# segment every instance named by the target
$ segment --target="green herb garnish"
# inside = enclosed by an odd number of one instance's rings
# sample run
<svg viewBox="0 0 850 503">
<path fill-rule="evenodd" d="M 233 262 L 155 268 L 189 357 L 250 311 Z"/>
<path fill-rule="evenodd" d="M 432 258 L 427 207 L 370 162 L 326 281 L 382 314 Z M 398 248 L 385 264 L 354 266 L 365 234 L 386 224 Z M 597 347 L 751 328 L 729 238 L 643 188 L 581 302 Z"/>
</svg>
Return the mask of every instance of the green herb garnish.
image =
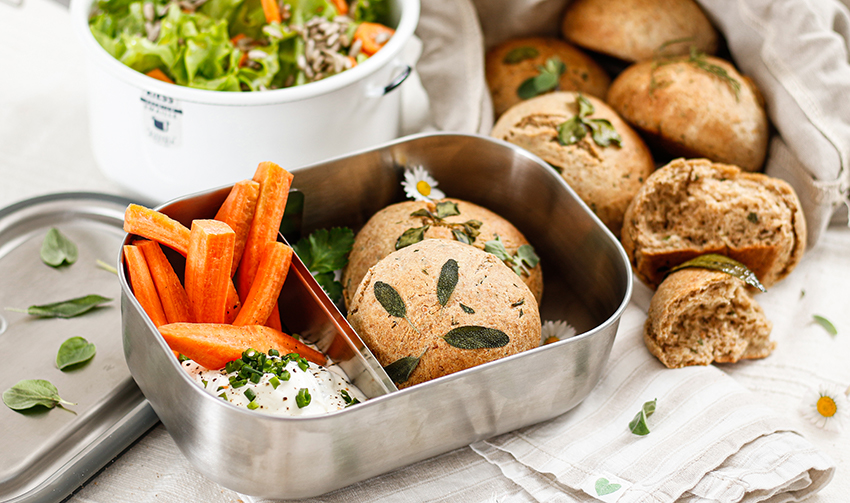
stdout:
<svg viewBox="0 0 850 503">
<path fill-rule="evenodd" d="M 534 251 L 533 247 L 528 244 L 521 245 L 517 250 L 515 254 L 511 255 L 506 249 L 499 236 L 496 236 L 494 240 L 486 241 L 484 251 L 491 253 L 511 267 L 518 276 L 528 276 L 530 273 L 529 269 L 536 267 L 540 260 Z"/>
<path fill-rule="evenodd" d="M 517 90 L 517 94 L 521 99 L 526 100 L 547 92 L 557 89 L 560 77 L 566 72 L 566 65 L 557 57 L 552 57 L 547 59 L 544 65 L 538 67 L 539 74 L 524 81 Z"/>
<path fill-rule="evenodd" d="M 522 61 L 535 58 L 539 55 L 539 51 L 535 48 L 526 46 L 524 47 L 517 47 L 508 52 L 503 59 L 503 63 L 508 64 L 516 64 Z"/>
<path fill-rule="evenodd" d="M 347 390 L 340 390 L 340 394 L 346 404 L 346 407 L 360 403 L 360 401 L 356 398 L 352 398 L 348 392 Z"/>
<path fill-rule="evenodd" d="M 421 217 L 427 219 L 427 224 L 422 227 L 408 229 L 397 239 L 396 246 L 397 250 L 423 240 L 425 231 L 431 226 L 448 227 L 457 241 L 466 244 L 472 244 L 480 233 L 480 229 L 483 224 L 477 220 L 470 220 L 460 223 L 447 222 L 443 219 L 452 216 L 456 216 L 461 214 L 457 204 L 451 201 L 441 201 L 435 204 L 434 214 L 426 208 L 419 209 L 411 213 L 410 217 Z"/>
<path fill-rule="evenodd" d="M 251 388 L 247 388 L 243 393 L 245 397 L 249 400 L 249 402 L 254 400 L 256 398 L 256 394 Z"/>
<path fill-rule="evenodd" d="M 452 259 L 448 259 L 442 267 L 437 286 L 437 294 L 438 300 L 441 306 L 445 306 L 454 290 L 458 282 L 458 264 L 456 260 Z"/>
<path fill-rule="evenodd" d="M 425 225 L 421 227 L 408 229 L 402 233 L 397 240 L 394 249 L 399 250 L 406 247 L 424 240 L 424 234 L 430 227 L 430 225 Z"/>
<path fill-rule="evenodd" d="M 767 292 L 765 288 L 759 281 L 753 272 L 744 264 L 726 256 L 718 254 L 704 254 L 690 260 L 671 269 L 670 273 L 686 268 L 692 267 L 709 269 L 726 273 L 733 276 L 758 289 L 763 292 Z"/>
<path fill-rule="evenodd" d="M 400 385 L 408 380 L 427 350 L 427 349 L 418 357 L 411 356 L 403 357 L 382 368 L 396 385 Z"/>
<path fill-rule="evenodd" d="M 247 404 L 247 408 L 250 410 L 256 410 L 258 407 L 259 409 L 259 405 L 257 402 L 253 401 L 252 401 Z"/>
<path fill-rule="evenodd" d="M 684 61 L 692 65 L 717 77 L 726 83 L 734 93 L 737 101 L 739 99 L 741 84 L 722 67 L 709 62 L 706 54 L 698 50 L 696 46 L 691 44 L 688 57 L 665 56 L 661 55 L 658 51 L 651 70 L 650 87 L 650 95 L 659 85 L 655 79 L 655 71 L 657 68 L 665 65 Z M 667 42 L 661 46 L 663 48 L 674 43 L 683 42 L 684 39 Z"/>
<path fill-rule="evenodd" d="M 475 313 L 474 309 L 461 303 L 460 306 L 465 313 L 469 314 L 473 314 Z"/>
<path fill-rule="evenodd" d="M 307 237 L 299 240 L 293 248 L 296 253 L 320 285 L 334 302 L 338 302 L 342 297 L 342 285 L 335 278 L 335 271 L 342 269 L 348 263 L 348 255 L 353 247 L 354 239 L 354 232 L 348 228 L 317 229 Z"/>
<path fill-rule="evenodd" d="M 506 346 L 510 341 L 509 336 L 500 330 L 492 328 L 476 326 L 462 326 L 453 329 L 443 336 L 443 339 L 452 346 L 461 349 L 475 349 L 496 348 Z"/>
<path fill-rule="evenodd" d="M 622 139 L 608 119 L 587 119 L 588 116 L 594 113 L 595 109 L 592 103 L 581 94 L 578 94 L 577 101 L 579 108 L 579 114 L 561 124 L 558 128 L 558 140 L 561 145 L 573 145 L 585 137 L 589 133 L 596 144 L 603 148 L 615 144 L 621 147 Z"/>
<path fill-rule="evenodd" d="M 64 264 L 72 265 L 78 258 L 78 250 L 76 245 L 56 228 L 50 228 L 47 233 L 42 243 L 40 254 L 41 258 L 44 263 L 53 267 L 58 267 Z"/>
<path fill-rule="evenodd" d="M 419 329 L 410 321 L 406 314 L 406 306 L 403 300 L 395 288 L 385 282 L 377 281 L 373 287 L 373 291 L 376 298 L 383 308 L 392 316 L 405 319 L 410 326 L 418 333 Z"/>
<path fill-rule="evenodd" d="M 311 403 L 311 396 L 307 388 L 300 388 L 296 396 L 296 403 L 299 408 L 303 408 L 307 406 Z"/>
<path fill-rule="evenodd" d="M 71 366 L 86 362 L 93 358 L 96 352 L 95 345 L 89 342 L 82 337 L 71 337 L 62 343 L 58 351 L 56 359 L 56 364 L 58 369 L 63 370 Z"/>
<path fill-rule="evenodd" d="M 3 392 L 2 399 L 4 403 L 11 409 L 20 411 L 32 408 L 40 405 L 50 409 L 54 408 L 57 405 L 64 409 L 63 405 L 77 405 L 74 403 L 63 400 L 59 395 L 56 387 L 48 381 L 39 379 L 33 380 L 22 380 L 10 388 Z"/>
<path fill-rule="evenodd" d="M 648 417 L 649 417 L 655 412 L 656 408 L 657 399 L 645 402 L 640 410 L 629 424 L 629 428 L 632 433 L 642 436 L 647 435 L 650 431 L 646 423 Z"/>
<path fill-rule="evenodd" d="M 269 383 L 272 385 L 273 389 L 278 389 L 276 388 L 280 386 L 281 382 L 277 376 L 274 376 L 270 378 Z"/>
<path fill-rule="evenodd" d="M 26 310 L 14 308 L 5 308 L 9 311 L 26 313 L 33 316 L 48 318 L 69 318 L 83 314 L 107 302 L 113 300 L 96 294 L 86 296 L 50 304 L 29 306 Z"/>
<path fill-rule="evenodd" d="M 819 315 L 813 315 L 814 321 L 824 328 L 830 336 L 836 336 L 838 332 L 834 324 L 824 317 Z"/>
</svg>

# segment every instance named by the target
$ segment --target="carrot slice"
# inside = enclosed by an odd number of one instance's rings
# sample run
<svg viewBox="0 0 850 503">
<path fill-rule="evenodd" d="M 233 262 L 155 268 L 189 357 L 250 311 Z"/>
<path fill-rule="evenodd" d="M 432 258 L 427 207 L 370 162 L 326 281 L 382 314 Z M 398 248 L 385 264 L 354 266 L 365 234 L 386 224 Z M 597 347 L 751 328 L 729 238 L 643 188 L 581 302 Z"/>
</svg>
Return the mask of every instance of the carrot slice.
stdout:
<svg viewBox="0 0 850 503">
<path fill-rule="evenodd" d="M 160 69 L 156 68 L 144 74 L 150 77 L 167 83 L 174 84 L 174 81 L 170 78 Z"/>
<path fill-rule="evenodd" d="M 130 204 L 125 212 L 123 229 L 128 233 L 133 234 L 156 241 L 177 251 L 183 255 L 187 255 L 190 234 L 190 230 L 180 223 L 161 213 L 135 204 Z"/>
<path fill-rule="evenodd" d="M 364 22 L 359 25 L 354 34 L 354 40 L 360 40 L 362 45 L 360 51 L 367 55 L 371 56 L 378 52 L 392 36 L 395 32 L 393 29 L 378 23 Z"/>
<path fill-rule="evenodd" d="M 263 324 L 268 327 L 273 328 L 280 331 L 283 331 L 280 315 L 279 305 L 277 301 L 276 301 L 272 309 L 271 313 L 268 317 Z"/>
<path fill-rule="evenodd" d="M 333 3 L 337 10 L 339 15 L 343 16 L 348 14 L 349 10 L 349 6 L 346 0 L 332 0 L 332 4 Z"/>
<path fill-rule="evenodd" d="M 274 329 L 260 325 L 238 326 L 223 324 L 193 323 L 175 323 L 161 326 L 159 330 L 171 349 L 187 356 L 207 369 L 221 369 L 227 362 L 240 358 L 244 350 L 251 348 L 266 352 L 270 349 L 276 349 L 282 354 L 297 353 L 309 361 L 324 366 L 327 361 L 323 354 L 307 346 L 288 335 Z"/>
<path fill-rule="evenodd" d="M 289 246 L 279 242 L 273 242 L 266 246 L 258 267 L 254 281 L 238 315 L 233 324 L 239 326 L 262 324 L 268 320 L 275 306 L 282 287 L 285 281 L 291 263 L 293 251 Z"/>
<path fill-rule="evenodd" d="M 131 245 L 125 245 L 123 248 L 125 258 L 130 278 L 130 282 L 135 296 L 156 327 L 167 324 L 168 322 L 143 252 L 137 246 Z"/>
<path fill-rule="evenodd" d="M 231 273 L 231 277 L 235 272 L 241 259 L 245 246 L 258 199 L 260 187 L 258 182 L 251 180 L 243 180 L 235 184 L 227 198 L 216 214 L 215 219 L 228 224 L 234 231 L 236 235 Z"/>
<path fill-rule="evenodd" d="M 261 162 L 256 170 L 253 180 L 260 184 L 260 191 L 243 254 L 236 276 L 236 286 L 240 299 L 244 302 L 251 288 L 263 250 L 267 244 L 276 241 L 292 181 L 293 175 L 273 162 Z"/>
<path fill-rule="evenodd" d="M 280 12 L 280 8 L 276 0 L 261 0 L 262 7 L 265 17 L 267 23 L 279 23 L 283 20 Z"/>
<path fill-rule="evenodd" d="M 151 241 L 142 241 L 137 246 L 143 253 L 147 263 L 168 323 L 183 322 L 192 322 L 191 308 L 187 294 L 180 281 L 158 243 Z"/>
<path fill-rule="evenodd" d="M 198 322 L 213 323 L 225 323 L 228 289 L 235 236 L 234 232 L 227 224 L 214 220 L 193 220 L 185 271 L 185 285 L 192 311 L 193 318 Z"/>
</svg>

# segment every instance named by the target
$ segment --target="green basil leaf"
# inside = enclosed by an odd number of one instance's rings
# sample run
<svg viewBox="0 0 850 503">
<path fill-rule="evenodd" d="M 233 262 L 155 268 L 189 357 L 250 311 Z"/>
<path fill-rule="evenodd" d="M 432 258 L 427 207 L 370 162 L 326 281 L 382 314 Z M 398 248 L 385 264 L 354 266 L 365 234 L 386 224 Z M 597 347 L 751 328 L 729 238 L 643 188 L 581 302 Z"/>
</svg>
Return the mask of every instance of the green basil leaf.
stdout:
<svg viewBox="0 0 850 503">
<path fill-rule="evenodd" d="M 452 229 L 452 233 L 455 239 L 459 242 L 466 244 L 472 244 L 472 240 L 469 235 L 465 232 L 457 229 Z"/>
<path fill-rule="evenodd" d="M 73 264 L 78 258 L 78 250 L 76 245 L 65 236 L 56 228 L 50 228 L 47 233 L 42 243 L 40 254 L 41 258 L 44 263 L 53 267 L 58 267 L 65 263 L 69 265 Z"/>
<path fill-rule="evenodd" d="M 535 48 L 525 46 L 527 47 L 517 47 L 507 53 L 503 59 L 503 63 L 508 64 L 516 64 L 525 60 L 534 58 L 539 55 L 539 51 Z"/>
<path fill-rule="evenodd" d="M 396 385 L 402 384 L 407 381 L 412 373 L 418 365 L 422 357 L 407 356 L 399 359 L 382 368 Z"/>
<path fill-rule="evenodd" d="M 437 295 L 441 307 L 446 305 L 458 282 L 458 264 L 456 260 L 452 259 L 448 259 L 441 268 L 441 272 L 437 284 Z"/>
<path fill-rule="evenodd" d="M 620 147 L 622 143 L 622 139 L 619 134 L 615 129 L 611 122 L 606 119 L 593 119 L 584 122 L 590 128 L 592 137 L 595 143 L 601 147 L 607 147 L 613 143 Z"/>
<path fill-rule="evenodd" d="M 540 260 L 538 255 L 535 252 L 533 247 L 529 244 L 524 244 L 517 249 L 516 256 L 522 262 L 530 268 L 536 267 Z"/>
<path fill-rule="evenodd" d="M 558 126 L 558 140 L 561 145 L 565 146 L 574 144 L 581 140 L 587 133 L 588 126 L 577 116 L 574 116 Z"/>
<path fill-rule="evenodd" d="M 501 240 L 499 236 L 496 236 L 495 239 L 485 242 L 484 252 L 485 251 L 494 255 L 498 258 L 503 261 L 511 261 L 512 257 L 508 253 Z"/>
<path fill-rule="evenodd" d="M 443 219 L 452 216 L 461 215 L 457 204 L 451 201 L 442 201 L 437 203 L 436 204 L 436 218 Z"/>
<path fill-rule="evenodd" d="M 65 401 L 59 396 L 57 388 L 48 381 L 39 379 L 34 380 L 22 380 L 10 388 L 3 392 L 2 398 L 4 403 L 10 408 L 14 410 L 25 410 L 36 406 L 41 405 L 50 409 L 60 404 L 73 405 L 77 404 Z"/>
<path fill-rule="evenodd" d="M 656 400 L 652 400 L 644 403 L 641 409 L 629 424 L 630 431 L 634 434 L 642 436 L 647 435 L 650 431 L 646 423 L 647 418 L 653 414 L 656 408 Z"/>
<path fill-rule="evenodd" d="M 403 248 L 422 241 L 425 233 L 430 227 L 430 225 L 426 225 L 421 227 L 408 229 L 396 240 L 395 249 L 399 250 Z"/>
<path fill-rule="evenodd" d="M 392 316 L 402 318 L 406 318 L 406 306 L 403 300 L 395 288 L 388 284 L 380 281 L 376 281 L 373 288 L 375 297 L 384 309 Z"/>
<path fill-rule="evenodd" d="M 344 267 L 348 261 L 348 255 L 354 243 L 354 233 L 350 228 L 317 229 L 306 238 L 302 238 L 293 248 L 311 272 L 316 273 L 332 272 Z"/>
<path fill-rule="evenodd" d="M 477 326 L 462 326 L 453 329 L 443 336 L 444 340 L 449 344 L 460 349 L 472 349 L 495 348 L 506 346 L 510 341 L 509 335 L 499 330 L 492 328 Z"/>
<path fill-rule="evenodd" d="M 473 314 L 475 313 L 474 309 L 461 303 L 460 302 L 460 306 L 465 313 L 468 314 Z"/>
<path fill-rule="evenodd" d="M 86 362 L 95 356 L 96 350 L 95 345 L 88 342 L 84 337 L 71 337 L 62 343 L 58 351 L 56 359 L 57 368 L 63 370 L 70 366 Z"/>
<path fill-rule="evenodd" d="M 577 100 L 579 107 L 579 117 L 584 118 L 594 113 L 595 109 L 592 103 L 586 98 L 581 94 L 579 94 Z"/>
<path fill-rule="evenodd" d="M 689 267 L 703 268 L 723 272 L 738 278 L 763 292 L 767 292 L 765 288 L 759 281 L 753 272 L 743 264 L 735 260 L 720 254 L 704 254 L 690 260 L 671 269 L 670 273 Z"/>
<path fill-rule="evenodd" d="M 822 316 L 818 315 L 813 315 L 813 320 L 820 325 L 832 336 L 836 336 L 838 332 L 837 329 L 829 320 Z"/>
<path fill-rule="evenodd" d="M 319 284 L 335 304 L 342 298 L 342 286 L 340 282 L 335 280 L 335 276 L 334 272 L 328 272 L 313 275 Z"/>
<path fill-rule="evenodd" d="M 86 313 L 94 308 L 112 300 L 112 299 L 96 295 L 88 295 L 86 296 L 50 304 L 29 306 L 25 311 L 11 308 L 7 308 L 7 310 L 16 311 L 22 311 L 33 316 L 49 318 L 69 318 Z"/>
<path fill-rule="evenodd" d="M 296 403 L 299 408 L 303 408 L 307 406 L 311 403 L 311 396 L 307 388 L 300 388 L 296 396 Z"/>
</svg>

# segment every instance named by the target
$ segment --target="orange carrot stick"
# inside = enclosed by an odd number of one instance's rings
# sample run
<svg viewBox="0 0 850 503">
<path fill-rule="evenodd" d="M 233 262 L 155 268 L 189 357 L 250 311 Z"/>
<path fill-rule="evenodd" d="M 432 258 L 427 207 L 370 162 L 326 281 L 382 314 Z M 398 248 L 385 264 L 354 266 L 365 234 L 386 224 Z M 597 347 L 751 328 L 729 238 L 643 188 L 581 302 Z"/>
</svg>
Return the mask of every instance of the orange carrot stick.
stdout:
<svg viewBox="0 0 850 503">
<path fill-rule="evenodd" d="M 186 292 L 159 244 L 153 241 L 142 241 L 137 246 L 143 253 L 147 263 L 165 315 L 169 323 L 194 321 L 192 317 L 190 304 Z"/>
<path fill-rule="evenodd" d="M 282 326 L 280 315 L 279 304 L 277 300 L 272 309 L 270 314 L 263 324 L 264 325 L 279 331 L 283 331 Z"/>
<path fill-rule="evenodd" d="M 170 78 L 160 69 L 156 68 L 144 74 L 150 77 L 167 83 L 174 84 L 174 81 Z"/>
<path fill-rule="evenodd" d="M 380 50 L 392 36 L 396 32 L 392 29 L 379 23 L 363 22 L 357 28 L 353 36 L 354 40 L 360 40 L 362 44 L 360 51 L 369 56 L 372 56 Z"/>
<path fill-rule="evenodd" d="M 279 6 L 276 0 L 261 0 L 263 10 L 267 23 L 280 23 L 282 19 Z"/>
<path fill-rule="evenodd" d="M 254 214 L 259 194 L 260 186 L 258 182 L 251 180 L 243 180 L 235 184 L 227 198 L 216 214 L 215 219 L 228 224 L 234 231 L 236 235 L 231 275 L 235 274 L 243 253 Z"/>
<path fill-rule="evenodd" d="M 191 323 L 176 323 L 160 326 L 159 330 L 171 349 L 185 355 L 204 367 L 210 369 L 221 369 L 227 362 L 240 358 L 244 350 L 251 348 L 266 352 L 270 349 L 276 349 L 282 354 L 297 353 L 309 361 L 323 366 L 327 361 L 323 354 L 307 346 L 288 335 L 274 329 L 260 325 L 238 326 L 223 324 Z"/>
<path fill-rule="evenodd" d="M 288 246 L 279 242 L 273 242 L 266 246 L 258 267 L 254 281 L 238 315 L 233 324 L 239 326 L 263 324 L 271 316 L 291 264 L 293 250 Z"/>
<path fill-rule="evenodd" d="M 226 314 L 228 285 L 230 281 L 230 273 L 235 235 L 234 231 L 225 223 L 214 220 L 193 220 L 185 271 L 185 286 L 195 321 L 206 323 L 224 323 Z"/>
<path fill-rule="evenodd" d="M 142 251 L 137 247 L 133 245 L 125 245 L 123 249 L 132 288 L 135 296 L 156 327 L 164 325 L 168 323 L 167 318 L 164 312 L 153 280 L 144 255 Z"/>
<path fill-rule="evenodd" d="M 161 213 L 135 204 L 130 204 L 125 212 L 123 229 L 128 233 L 135 234 L 158 242 L 173 249 L 186 256 L 189 244 L 190 230 L 180 223 Z"/>
<path fill-rule="evenodd" d="M 338 15 L 344 16 L 348 14 L 349 10 L 349 6 L 346 0 L 332 0 L 332 2 L 338 11 Z"/>
<path fill-rule="evenodd" d="M 266 245 L 276 241 L 292 181 L 293 175 L 276 164 L 269 162 L 261 162 L 258 167 L 253 178 L 256 182 L 260 183 L 260 192 L 242 258 L 236 275 L 236 288 L 243 303 L 251 288 L 262 253 Z"/>
</svg>

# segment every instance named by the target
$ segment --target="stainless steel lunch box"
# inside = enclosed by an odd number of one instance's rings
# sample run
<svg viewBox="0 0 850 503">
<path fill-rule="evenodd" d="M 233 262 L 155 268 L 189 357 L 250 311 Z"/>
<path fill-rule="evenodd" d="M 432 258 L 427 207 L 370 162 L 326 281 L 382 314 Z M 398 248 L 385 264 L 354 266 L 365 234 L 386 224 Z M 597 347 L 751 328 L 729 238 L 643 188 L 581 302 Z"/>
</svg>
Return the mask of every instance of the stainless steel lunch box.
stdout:
<svg viewBox="0 0 850 503">
<path fill-rule="evenodd" d="M 525 234 L 542 259 L 545 287 L 540 317 L 545 320 L 566 320 L 579 330 L 575 337 L 395 392 L 370 354 L 355 337 L 339 333 L 350 329 L 327 299 L 292 296 L 310 285 L 310 274 L 289 274 L 280 303 L 284 324 L 327 347 L 332 341 L 345 340 L 349 348 L 335 351 L 350 358 L 358 380 L 367 384 L 369 401 L 325 416 L 300 418 L 272 417 L 233 406 L 206 392 L 190 380 L 132 294 L 124 270 L 120 271 L 124 350 L 130 372 L 183 453 L 200 472 L 217 483 L 244 494 L 270 498 L 301 498 L 319 495 L 492 436 L 558 416 L 579 404 L 597 383 L 603 371 L 616 334 L 619 319 L 630 298 L 632 288 L 629 262 L 620 244 L 551 167 L 530 153 L 504 142 L 480 136 L 438 133 L 409 136 L 376 148 L 295 170 L 293 186 L 304 194 L 303 232 L 340 225 L 358 229 L 378 210 L 404 198 L 400 183 L 405 167 L 426 166 L 446 195 L 480 204 L 508 219 Z M 188 225 L 193 218 L 211 218 L 229 191 L 227 187 L 174 200 L 159 209 Z M 302 326 L 305 313 L 322 322 L 318 330 Z"/>
</svg>

